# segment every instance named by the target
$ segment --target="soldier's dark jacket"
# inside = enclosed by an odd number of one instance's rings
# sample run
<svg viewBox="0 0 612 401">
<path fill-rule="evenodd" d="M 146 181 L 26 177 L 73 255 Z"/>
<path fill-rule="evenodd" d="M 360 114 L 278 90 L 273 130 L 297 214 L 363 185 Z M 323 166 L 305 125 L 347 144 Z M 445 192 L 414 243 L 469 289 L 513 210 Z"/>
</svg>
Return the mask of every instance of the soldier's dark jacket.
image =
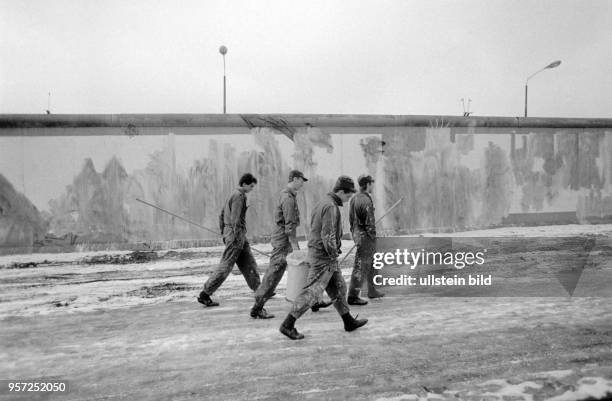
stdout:
<svg viewBox="0 0 612 401">
<path fill-rule="evenodd" d="M 236 189 L 226 202 L 220 217 L 220 224 L 223 223 L 221 228 L 225 239 L 229 237 L 231 242 L 232 242 L 246 238 L 246 214 L 247 210 L 246 199 L 246 195 L 241 189 Z"/>
<path fill-rule="evenodd" d="M 276 226 L 272 235 L 275 240 L 285 239 L 296 238 L 296 230 L 300 223 L 300 216 L 295 192 L 287 187 L 281 191 L 278 200 L 274 215 Z"/>
<path fill-rule="evenodd" d="M 341 216 L 339 206 L 342 206 L 342 200 L 333 193 L 329 193 L 320 203 L 315 206 L 311 216 L 311 229 L 308 244 L 309 252 L 309 256 L 319 259 L 328 260 L 334 260 L 339 256 L 341 245 L 342 229 Z"/>
<path fill-rule="evenodd" d="M 376 232 L 375 211 L 374 204 L 369 193 L 362 190 L 360 190 L 356 195 L 352 197 L 349 206 L 349 220 L 351 232 L 355 239 L 359 238 L 374 239 L 376 238 Z"/>
</svg>

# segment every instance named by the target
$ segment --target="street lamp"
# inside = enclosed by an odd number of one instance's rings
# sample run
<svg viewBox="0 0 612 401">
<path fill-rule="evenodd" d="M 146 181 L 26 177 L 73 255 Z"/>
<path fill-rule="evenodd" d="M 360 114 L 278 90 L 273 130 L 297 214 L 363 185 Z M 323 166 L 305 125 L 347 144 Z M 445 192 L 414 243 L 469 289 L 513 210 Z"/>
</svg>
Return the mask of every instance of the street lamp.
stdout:
<svg viewBox="0 0 612 401">
<path fill-rule="evenodd" d="M 223 57 L 223 114 L 226 114 L 226 81 L 225 62 L 225 55 L 227 52 L 227 47 L 223 45 L 218 49 L 220 53 Z"/>
<path fill-rule="evenodd" d="M 528 91 L 528 81 L 534 76 L 540 72 L 546 69 L 550 69 L 558 67 L 561 63 L 561 62 L 562 61 L 558 60 L 551 63 L 545 67 L 537 71 L 533 74 L 527 78 L 525 86 L 525 107 L 524 116 L 527 117 Z"/>
</svg>

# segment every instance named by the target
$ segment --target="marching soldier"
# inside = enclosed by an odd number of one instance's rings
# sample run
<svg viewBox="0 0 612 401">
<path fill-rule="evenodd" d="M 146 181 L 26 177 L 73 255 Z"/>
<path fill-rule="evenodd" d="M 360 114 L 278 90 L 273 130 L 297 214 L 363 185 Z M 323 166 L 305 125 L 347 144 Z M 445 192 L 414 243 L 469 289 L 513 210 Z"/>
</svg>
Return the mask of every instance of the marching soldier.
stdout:
<svg viewBox="0 0 612 401">
<path fill-rule="evenodd" d="M 374 273 L 373 266 L 373 257 L 376 247 L 376 234 L 375 217 L 374 213 L 375 209 L 371 196 L 374 180 L 370 175 L 363 175 L 358 178 L 360 190 L 350 201 L 349 212 L 349 218 L 351 233 L 357 249 L 348 294 L 348 305 L 367 305 L 367 301 L 359 297 L 361 290 L 364 278 L 366 279 L 368 288 L 368 298 L 379 298 L 385 296 L 375 288 L 373 280 Z"/>
<path fill-rule="evenodd" d="M 367 323 L 367 319 L 358 320 L 351 316 L 346 297 L 346 286 L 337 259 L 341 251 L 342 224 L 339 206 L 348 201 L 355 192 L 355 186 L 353 180 L 346 176 L 340 176 L 331 192 L 314 209 L 311 216 L 311 229 L 308 244 L 308 258 L 310 265 L 308 276 L 308 284 L 293 303 L 292 309 L 280 327 L 281 333 L 293 340 L 304 339 L 303 335 L 295 329 L 295 321 L 305 313 L 316 301 L 325 289 L 328 293 L 344 323 L 345 331 L 353 331 Z"/>
<path fill-rule="evenodd" d="M 249 287 L 255 292 L 259 286 L 260 280 L 256 262 L 252 254 L 250 246 L 246 236 L 246 215 L 247 207 L 246 203 L 247 193 L 251 192 L 257 183 L 257 179 L 251 173 L 246 173 L 240 178 L 238 187 L 226 202 L 220 217 L 220 228 L 223 235 L 223 240 L 226 247 L 218 267 L 213 274 L 209 277 L 197 299 L 202 304 L 208 307 L 218 306 L 219 302 L 213 301 L 210 297 L 221 285 L 229 275 L 235 263 L 237 264 Z"/>
<path fill-rule="evenodd" d="M 275 228 L 271 238 L 271 244 L 273 249 L 268 268 L 265 273 L 261 284 L 255 294 L 255 302 L 250 312 L 250 316 L 254 318 L 266 319 L 275 317 L 263 308 L 268 299 L 271 298 L 287 267 L 287 255 L 295 250 L 299 250 L 296 230 L 300 223 L 300 214 L 296 197 L 297 193 L 308 180 L 300 170 L 292 170 L 289 175 L 289 182 L 286 188 L 281 191 L 275 210 Z M 332 302 L 319 302 L 312 306 L 313 310 L 329 306 Z"/>
</svg>

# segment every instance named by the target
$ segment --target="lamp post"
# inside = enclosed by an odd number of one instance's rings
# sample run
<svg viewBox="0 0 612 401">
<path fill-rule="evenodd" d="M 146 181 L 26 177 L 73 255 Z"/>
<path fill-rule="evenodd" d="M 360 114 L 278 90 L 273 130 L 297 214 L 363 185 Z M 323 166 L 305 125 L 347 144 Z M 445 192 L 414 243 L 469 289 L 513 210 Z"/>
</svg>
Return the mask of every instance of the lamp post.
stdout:
<svg viewBox="0 0 612 401">
<path fill-rule="evenodd" d="M 550 69 L 558 67 L 561 63 L 561 62 L 562 61 L 558 60 L 551 63 L 545 67 L 537 71 L 528 77 L 526 81 L 525 88 L 525 104 L 524 117 L 527 117 L 528 113 L 527 110 L 529 109 L 527 108 L 528 102 L 528 83 L 529 79 L 530 79 L 540 72 L 545 70 L 546 69 Z"/>
<path fill-rule="evenodd" d="M 223 45 L 218 49 L 220 53 L 223 57 L 223 114 L 226 114 L 226 81 L 225 62 L 225 55 L 227 52 L 227 47 Z"/>
</svg>

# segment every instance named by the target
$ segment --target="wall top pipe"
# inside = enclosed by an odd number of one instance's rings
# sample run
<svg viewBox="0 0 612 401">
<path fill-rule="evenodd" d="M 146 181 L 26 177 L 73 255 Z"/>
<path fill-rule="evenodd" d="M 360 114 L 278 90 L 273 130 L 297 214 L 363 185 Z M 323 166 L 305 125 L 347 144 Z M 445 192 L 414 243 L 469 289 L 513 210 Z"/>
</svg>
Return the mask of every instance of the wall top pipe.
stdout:
<svg viewBox="0 0 612 401">
<path fill-rule="evenodd" d="M 320 127 L 400 127 L 404 126 L 421 127 L 433 127 L 502 128 L 612 128 L 612 118 L 572 118 L 518 117 L 476 117 L 421 115 L 362 115 L 332 114 L 159 114 L 0 114 L 0 129 L 29 128 L 62 128 L 107 127 L 133 128 L 148 127 L 249 127 L 292 128 L 309 126 Z"/>
</svg>

